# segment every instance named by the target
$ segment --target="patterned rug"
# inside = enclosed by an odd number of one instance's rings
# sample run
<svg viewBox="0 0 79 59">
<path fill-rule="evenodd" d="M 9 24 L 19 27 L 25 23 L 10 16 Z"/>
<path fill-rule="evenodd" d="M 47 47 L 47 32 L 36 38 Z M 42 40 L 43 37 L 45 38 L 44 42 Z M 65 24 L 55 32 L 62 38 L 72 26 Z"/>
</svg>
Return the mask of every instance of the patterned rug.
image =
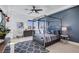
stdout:
<svg viewBox="0 0 79 59">
<path fill-rule="evenodd" d="M 3 53 L 10 53 L 10 46 L 7 46 L 4 51 Z"/>
<path fill-rule="evenodd" d="M 15 44 L 14 50 L 16 50 L 13 52 L 18 53 L 46 53 L 50 51 L 47 50 L 42 46 L 38 43 L 34 41 L 25 41 L 23 42 L 22 42 Z"/>
<path fill-rule="evenodd" d="M 34 41 L 23 41 L 25 42 L 20 42 L 14 45 L 14 53 L 48 53 L 50 51 L 47 50 L 42 46 L 38 43 Z M 10 53 L 10 46 L 7 46 L 4 52 L 6 53 Z"/>
</svg>

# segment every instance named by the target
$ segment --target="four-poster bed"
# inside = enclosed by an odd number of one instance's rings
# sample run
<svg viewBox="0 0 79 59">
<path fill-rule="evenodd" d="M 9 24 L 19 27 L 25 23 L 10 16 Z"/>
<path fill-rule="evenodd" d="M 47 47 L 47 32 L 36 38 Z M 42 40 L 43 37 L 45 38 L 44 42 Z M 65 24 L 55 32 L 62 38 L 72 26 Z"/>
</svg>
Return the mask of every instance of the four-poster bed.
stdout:
<svg viewBox="0 0 79 59">
<path fill-rule="evenodd" d="M 30 20 L 32 21 L 32 25 L 33 33 L 32 32 L 33 36 L 33 40 L 37 42 L 43 46 L 46 47 L 54 43 L 59 41 L 60 39 L 61 30 L 62 24 L 62 20 L 59 18 L 47 16 L 41 18 Z"/>
</svg>

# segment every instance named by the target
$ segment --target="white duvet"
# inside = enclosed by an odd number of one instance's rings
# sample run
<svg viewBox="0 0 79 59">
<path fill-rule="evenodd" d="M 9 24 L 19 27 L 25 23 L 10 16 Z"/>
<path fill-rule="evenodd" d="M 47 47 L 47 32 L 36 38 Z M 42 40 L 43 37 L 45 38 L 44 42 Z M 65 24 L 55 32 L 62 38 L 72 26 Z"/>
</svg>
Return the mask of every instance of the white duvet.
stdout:
<svg viewBox="0 0 79 59">
<path fill-rule="evenodd" d="M 42 34 L 36 34 L 34 35 L 40 39 L 40 40 L 44 40 L 45 42 L 49 42 L 53 40 L 56 40 L 57 39 L 57 35 L 51 34 L 44 34 L 46 35 Z M 52 40 L 51 38 L 52 36 Z M 41 39 L 42 38 L 44 39 Z"/>
</svg>

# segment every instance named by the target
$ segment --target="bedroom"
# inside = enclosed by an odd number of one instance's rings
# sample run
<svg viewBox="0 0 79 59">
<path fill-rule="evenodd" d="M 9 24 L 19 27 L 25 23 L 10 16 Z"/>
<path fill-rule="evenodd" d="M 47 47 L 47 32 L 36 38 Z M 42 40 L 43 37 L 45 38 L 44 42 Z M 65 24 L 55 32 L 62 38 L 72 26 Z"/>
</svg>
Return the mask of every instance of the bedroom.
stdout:
<svg viewBox="0 0 79 59">
<path fill-rule="evenodd" d="M 36 6 L 28 5 L 18 5 L 20 6 L 14 5 L 16 6 L 10 5 L 4 5 L 0 6 L 0 7 L 4 12 L 5 13 L 10 17 L 9 22 L 6 22 L 6 28 L 7 26 L 10 30 L 10 32 L 6 35 L 5 40 L 6 38 L 7 43 L 4 48 L 3 51 L 6 53 L 35 53 L 33 52 L 38 53 L 42 52 L 44 53 L 51 52 L 49 53 L 58 52 L 62 53 L 65 52 L 79 52 L 79 45 L 78 47 L 79 43 L 79 36 L 77 35 L 79 35 L 78 31 L 79 33 L 78 22 L 79 22 L 78 18 L 79 12 L 78 14 L 79 6 L 67 5 L 34 5 Z M 40 9 L 39 13 L 37 10 L 39 10 Z M 9 42 L 7 41 L 10 40 Z M 35 40 L 33 41 L 30 40 Z M 62 47 L 63 45 L 63 49 Z M 34 12 L 31 12 L 32 11 Z M 56 35 L 53 35 L 54 34 Z M 73 45 L 74 44 L 76 45 Z M 49 47 L 46 47 L 47 46 Z M 66 48 L 68 49 L 65 49 Z M 70 50 L 71 49 L 73 50 Z"/>
</svg>

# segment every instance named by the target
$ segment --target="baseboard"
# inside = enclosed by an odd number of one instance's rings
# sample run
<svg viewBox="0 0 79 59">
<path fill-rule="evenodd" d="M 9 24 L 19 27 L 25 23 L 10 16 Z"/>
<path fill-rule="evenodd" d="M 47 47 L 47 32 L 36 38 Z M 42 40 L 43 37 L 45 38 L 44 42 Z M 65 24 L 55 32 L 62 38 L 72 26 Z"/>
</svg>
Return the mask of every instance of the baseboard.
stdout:
<svg viewBox="0 0 79 59">
<path fill-rule="evenodd" d="M 68 43 L 74 45 L 79 46 L 79 43 L 74 42 L 70 41 L 68 41 Z"/>
</svg>

